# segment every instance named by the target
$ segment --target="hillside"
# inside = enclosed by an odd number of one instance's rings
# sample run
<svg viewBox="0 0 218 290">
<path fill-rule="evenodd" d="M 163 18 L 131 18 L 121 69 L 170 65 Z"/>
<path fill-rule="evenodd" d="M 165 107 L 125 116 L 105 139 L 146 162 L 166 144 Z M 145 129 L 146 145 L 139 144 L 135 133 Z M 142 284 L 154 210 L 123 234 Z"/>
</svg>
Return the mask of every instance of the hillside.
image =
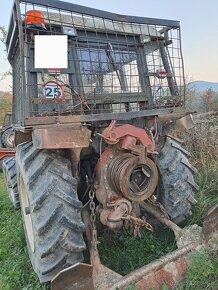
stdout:
<svg viewBox="0 0 218 290">
<path fill-rule="evenodd" d="M 218 82 L 214 82 L 204 81 L 198 80 L 200 81 L 195 81 L 191 82 L 186 86 L 190 89 L 191 89 L 195 90 L 199 92 L 206 91 L 207 89 L 211 89 L 213 91 L 218 92 Z"/>
</svg>

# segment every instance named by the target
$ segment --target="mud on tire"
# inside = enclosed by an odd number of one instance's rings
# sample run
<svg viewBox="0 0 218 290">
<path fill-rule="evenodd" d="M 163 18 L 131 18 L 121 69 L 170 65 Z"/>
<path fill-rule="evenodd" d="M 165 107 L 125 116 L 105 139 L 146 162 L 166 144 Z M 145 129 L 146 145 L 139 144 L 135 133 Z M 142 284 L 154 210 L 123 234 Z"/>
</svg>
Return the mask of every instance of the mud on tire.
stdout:
<svg viewBox="0 0 218 290">
<path fill-rule="evenodd" d="M 18 188 L 17 181 L 16 162 L 15 157 L 5 157 L 2 162 L 2 167 L 4 175 L 5 186 L 8 193 L 10 199 L 14 208 L 16 209 L 20 208 L 20 204 Z"/>
<path fill-rule="evenodd" d="M 162 146 L 159 152 L 157 161 L 160 174 L 159 197 L 161 202 L 164 206 L 170 218 L 177 224 L 181 222 L 191 215 L 191 208 L 196 202 L 194 197 L 194 193 L 198 188 L 198 187 L 194 180 L 193 176 L 197 171 L 195 167 L 190 164 L 188 158 L 192 155 L 187 151 L 181 147 L 182 141 L 176 138 L 170 136 L 166 136 L 162 142 Z"/>
<path fill-rule="evenodd" d="M 83 238 L 83 234 L 85 227 L 81 217 L 81 213 L 82 203 L 78 200 L 77 193 L 77 183 L 76 179 L 72 177 L 70 162 L 65 158 L 60 150 L 39 150 L 34 148 L 31 142 L 21 144 L 17 146 L 16 156 L 18 172 L 18 184 L 20 195 L 21 205 L 28 250 L 33 267 L 41 282 L 49 281 L 61 270 L 66 267 L 77 263 L 83 261 L 83 252 L 85 245 Z"/>
</svg>

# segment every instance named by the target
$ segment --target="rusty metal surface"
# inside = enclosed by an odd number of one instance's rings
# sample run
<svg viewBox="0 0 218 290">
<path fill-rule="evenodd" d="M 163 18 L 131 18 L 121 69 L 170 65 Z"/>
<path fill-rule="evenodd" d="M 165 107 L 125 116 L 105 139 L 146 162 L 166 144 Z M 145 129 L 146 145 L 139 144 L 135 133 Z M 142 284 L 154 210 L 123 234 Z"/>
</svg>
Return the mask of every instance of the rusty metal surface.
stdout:
<svg viewBox="0 0 218 290">
<path fill-rule="evenodd" d="M 15 130 L 15 142 L 14 140 L 15 146 L 16 146 L 22 143 L 27 142 L 31 142 L 32 140 L 32 134 L 29 130 L 29 132 L 24 132 Z"/>
<path fill-rule="evenodd" d="M 106 207 L 101 210 L 100 217 L 101 222 L 112 230 L 117 230 L 122 228 L 123 224 L 122 218 L 125 216 L 130 214 L 132 210 L 131 202 L 123 198 L 121 198 L 111 203 L 106 205 L 108 206 Z"/>
<path fill-rule="evenodd" d="M 168 227 L 174 232 L 175 236 L 178 236 L 180 233 L 182 229 L 170 220 L 169 219 L 165 214 L 161 208 L 157 208 L 159 207 L 154 205 L 154 204 L 146 202 L 141 202 L 140 205 L 142 208 L 152 215 L 158 220 L 162 223 L 166 225 Z"/>
<path fill-rule="evenodd" d="M 118 195 L 113 192 L 109 189 L 109 186 L 107 180 L 107 161 L 112 157 L 113 153 L 111 148 L 107 148 L 101 155 L 101 158 L 99 159 L 97 164 L 96 167 L 96 175 L 98 184 L 96 187 L 96 196 L 99 202 L 104 206 L 106 206 L 107 202 L 110 202 L 113 198 L 113 196 L 118 199 Z"/>
<path fill-rule="evenodd" d="M 78 264 L 72 266 L 68 268 L 63 270 L 54 277 L 51 282 L 51 290 L 94 290 L 93 277 L 93 268 L 91 265 L 82 263 L 78 263 Z"/>
<path fill-rule="evenodd" d="M 158 176 L 158 172 L 156 166 L 150 158 L 146 158 L 145 163 L 141 163 L 140 157 L 124 151 L 120 151 L 112 150 L 112 147 L 104 151 L 101 156 L 97 164 L 96 170 L 97 174 L 97 179 L 98 183 L 96 186 L 96 195 L 99 202 L 105 206 L 106 202 L 111 202 L 119 198 L 123 195 L 130 200 L 135 201 L 141 201 L 151 196 L 155 189 L 157 184 Z"/>
<path fill-rule="evenodd" d="M 163 289 L 163 285 L 167 285 L 167 289 L 174 289 L 178 282 L 182 280 L 184 278 L 187 268 L 187 258 L 183 256 L 184 257 L 180 257 L 174 261 L 170 262 L 163 267 L 156 271 L 152 272 L 145 276 L 139 281 L 136 284 L 136 289 L 146 290 L 149 289 L 161 290 Z"/>
<path fill-rule="evenodd" d="M 131 125 L 126 124 L 121 126 L 116 126 L 116 122 L 114 119 L 109 126 L 104 130 L 101 136 L 104 138 L 107 143 L 112 144 L 117 144 L 122 138 L 130 136 L 136 138 L 142 145 L 146 147 L 148 151 L 153 152 L 155 151 L 155 143 L 151 136 L 152 135 L 147 134 L 145 130 Z M 124 149 L 129 149 L 129 148 L 125 146 Z M 130 145 L 134 145 L 136 144 L 132 144 Z"/>
<path fill-rule="evenodd" d="M 52 99 L 48 98 L 50 99 L 42 98 L 32 98 L 31 101 L 31 103 L 36 104 L 66 104 L 71 103 L 71 100 L 70 99 L 60 98 L 50 98 Z"/>
<path fill-rule="evenodd" d="M 168 134 L 172 135 L 176 137 L 177 135 L 179 138 L 179 133 L 185 131 L 186 131 L 194 127 L 194 124 L 192 114 L 187 114 L 184 116 L 180 115 L 179 118 L 176 118 L 172 115 L 165 115 L 157 117 L 159 118 L 159 119 L 162 123 L 162 134 L 164 135 L 168 135 Z"/>
<path fill-rule="evenodd" d="M 142 201 L 148 199 L 154 192 L 157 186 L 158 182 L 158 171 L 156 166 L 154 162 L 150 158 L 146 158 L 145 164 L 141 164 L 139 157 L 134 157 L 129 160 L 122 168 L 119 177 L 119 186 L 122 193 L 125 197 L 132 201 Z M 118 173 L 114 176 L 118 176 Z"/>
<path fill-rule="evenodd" d="M 5 148 L 0 148 L 0 159 L 1 161 L 4 157 L 8 157 L 16 155 L 15 154 L 15 149 Z"/>
<path fill-rule="evenodd" d="M 187 115 L 181 118 L 176 121 L 176 126 L 178 130 L 183 131 L 188 130 L 194 127 L 194 125 L 193 118 L 191 114 Z"/>
<path fill-rule="evenodd" d="M 91 263 L 93 267 L 93 278 L 95 289 L 96 290 L 104 290 L 109 289 L 108 286 L 109 284 L 113 283 L 116 279 L 120 279 L 122 276 L 108 268 L 102 265 L 100 259 L 97 247 L 98 246 L 93 244 L 92 233 L 92 228 L 90 220 L 90 214 L 86 208 L 82 211 L 82 214 L 83 220 L 86 226 L 86 234 L 88 246 L 90 254 L 90 257 Z"/>
<path fill-rule="evenodd" d="M 159 120 L 163 123 L 170 123 L 178 120 L 186 116 L 195 113 L 193 112 L 186 112 L 185 110 L 181 110 L 179 111 L 178 111 L 174 113 L 166 114 L 168 113 L 163 114 L 159 114 L 158 117 Z"/>
<path fill-rule="evenodd" d="M 24 123 L 25 126 L 43 125 L 46 124 L 67 123 L 74 123 L 93 122 L 101 120 L 101 121 L 106 120 L 110 120 L 114 119 L 119 120 L 129 120 L 134 118 L 159 115 L 162 114 L 168 114 L 177 115 L 177 113 L 174 108 L 167 108 L 163 109 L 158 109 L 148 110 L 138 111 L 131 113 L 132 112 L 125 113 L 119 112 L 121 113 L 105 113 L 88 115 L 70 115 L 64 116 L 64 115 L 36 117 L 29 117 L 25 118 Z"/>
<path fill-rule="evenodd" d="M 75 126 L 77 127 L 71 126 L 64 126 L 59 125 L 55 126 L 42 128 L 37 128 L 33 130 L 32 137 L 34 146 L 39 149 L 49 149 L 70 148 L 81 148 L 88 147 L 90 141 L 91 131 L 85 127 L 81 126 Z"/>
<path fill-rule="evenodd" d="M 69 157 L 71 162 L 72 174 L 74 177 L 78 178 L 78 167 L 80 160 L 80 155 L 82 148 L 72 148 L 74 149 L 69 149 L 68 151 L 70 156 Z"/>
</svg>

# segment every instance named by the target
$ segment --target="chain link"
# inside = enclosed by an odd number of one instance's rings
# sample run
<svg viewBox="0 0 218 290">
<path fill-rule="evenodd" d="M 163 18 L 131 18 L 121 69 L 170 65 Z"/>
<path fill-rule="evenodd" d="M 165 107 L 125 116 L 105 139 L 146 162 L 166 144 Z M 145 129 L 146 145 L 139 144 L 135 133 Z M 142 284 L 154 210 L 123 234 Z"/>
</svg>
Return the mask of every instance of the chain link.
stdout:
<svg viewBox="0 0 218 290">
<path fill-rule="evenodd" d="M 95 197 L 95 193 L 94 186 L 91 186 L 90 189 L 89 193 L 90 205 L 89 205 L 91 213 L 90 215 L 90 219 L 92 228 L 92 246 L 93 246 L 96 251 L 97 249 L 97 243 L 98 245 L 97 236 L 97 232 L 95 222 L 96 222 L 95 205 L 94 199 Z"/>
<path fill-rule="evenodd" d="M 143 227 L 150 231 L 151 232 L 153 232 L 153 228 L 145 219 L 145 218 L 142 219 L 130 214 L 126 215 L 127 216 L 122 217 L 122 220 L 124 220 L 124 224 L 125 228 L 132 228 L 134 233 L 134 236 L 138 236 L 141 237 L 140 230 L 141 227 Z"/>
</svg>

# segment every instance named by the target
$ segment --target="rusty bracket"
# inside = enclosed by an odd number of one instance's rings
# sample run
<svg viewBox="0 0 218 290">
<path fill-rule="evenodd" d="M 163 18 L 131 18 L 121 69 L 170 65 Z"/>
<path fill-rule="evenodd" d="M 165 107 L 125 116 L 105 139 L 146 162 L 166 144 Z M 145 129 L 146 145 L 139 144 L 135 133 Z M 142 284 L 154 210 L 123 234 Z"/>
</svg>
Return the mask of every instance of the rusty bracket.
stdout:
<svg viewBox="0 0 218 290">
<path fill-rule="evenodd" d="M 91 263 L 93 267 L 93 273 L 94 289 L 108 289 L 108 285 L 112 283 L 113 284 L 115 280 L 120 279 L 122 276 L 101 264 L 99 253 L 97 247 L 93 246 L 92 239 L 92 228 L 90 220 L 90 214 L 86 207 L 84 208 L 82 212 L 83 221 L 84 221 L 86 228 L 86 232 L 87 242 L 90 254 L 90 257 Z"/>
<path fill-rule="evenodd" d="M 127 138 L 127 142 L 123 141 L 122 148 L 126 150 L 128 146 L 134 146 L 136 142 L 136 140 L 139 140 L 142 145 L 146 147 L 149 153 L 151 153 L 155 152 L 155 143 L 153 139 L 148 135 L 144 129 L 138 128 L 134 126 L 127 124 L 115 127 L 116 122 L 114 119 L 109 126 L 101 133 L 103 134 L 98 134 L 109 144 L 116 144 L 122 139 Z"/>
<path fill-rule="evenodd" d="M 74 289 L 81 290 L 94 290 L 93 277 L 93 269 L 92 265 L 81 263 L 79 263 L 65 269 L 60 272 L 52 279 L 51 284 L 51 290 L 76 290 Z"/>
<path fill-rule="evenodd" d="M 41 149 L 50 149 L 71 148 L 84 148 L 89 146 L 91 134 L 90 130 L 80 124 L 74 125 L 64 125 L 58 124 L 54 126 L 51 126 L 34 128 L 32 135 L 33 143 L 36 148 Z"/>
<path fill-rule="evenodd" d="M 143 201 L 145 202 L 140 202 L 140 206 L 145 210 L 152 215 L 158 220 L 162 223 L 164 224 L 171 229 L 174 233 L 176 237 L 178 237 L 182 229 L 174 223 L 167 217 L 166 216 L 159 208 L 152 203 L 150 203 Z"/>
</svg>

